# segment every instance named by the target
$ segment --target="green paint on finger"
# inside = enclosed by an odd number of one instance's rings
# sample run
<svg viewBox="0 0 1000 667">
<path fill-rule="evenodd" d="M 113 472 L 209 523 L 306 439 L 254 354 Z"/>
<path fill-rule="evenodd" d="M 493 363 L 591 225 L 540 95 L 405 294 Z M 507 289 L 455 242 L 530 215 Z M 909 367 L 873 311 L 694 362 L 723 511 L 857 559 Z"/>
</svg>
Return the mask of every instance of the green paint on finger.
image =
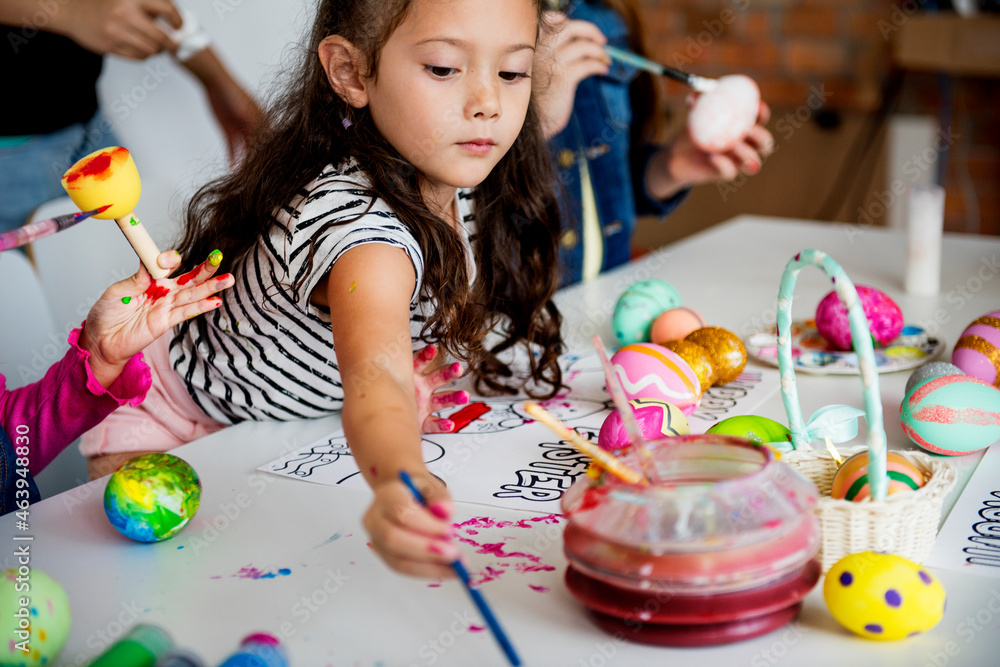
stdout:
<svg viewBox="0 0 1000 667">
<path fill-rule="evenodd" d="M 128 304 L 130 303 L 132 297 L 126 296 L 121 299 L 122 303 L 127 305 Z"/>
<path fill-rule="evenodd" d="M 223 258 L 223 254 L 218 249 L 214 249 L 210 254 L 207 261 L 211 266 L 216 267 L 220 265 Z"/>
</svg>

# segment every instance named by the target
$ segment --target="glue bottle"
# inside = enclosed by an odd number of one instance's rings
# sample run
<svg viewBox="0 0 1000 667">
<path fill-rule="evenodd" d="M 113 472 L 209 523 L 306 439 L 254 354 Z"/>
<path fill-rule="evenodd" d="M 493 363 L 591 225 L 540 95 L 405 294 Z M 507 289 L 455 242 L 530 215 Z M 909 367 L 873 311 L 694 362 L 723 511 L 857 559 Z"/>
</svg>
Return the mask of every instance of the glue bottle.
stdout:
<svg viewBox="0 0 1000 667">
<path fill-rule="evenodd" d="M 242 641 L 239 649 L 222 663 L 219 667 L 288 667 L 289 663 L 285 652 L 277 638 L 267 633 L 256 633 L 246 636 Z"/>
<path fill-rule="evenodd" d="M 90 663 L 90 667 L 152 667 L 160 657 L 172 647 L 173 643 L 169 635 L 159 627 L 145 624 L 137 624 L 119 641 Z"/>
</svg>

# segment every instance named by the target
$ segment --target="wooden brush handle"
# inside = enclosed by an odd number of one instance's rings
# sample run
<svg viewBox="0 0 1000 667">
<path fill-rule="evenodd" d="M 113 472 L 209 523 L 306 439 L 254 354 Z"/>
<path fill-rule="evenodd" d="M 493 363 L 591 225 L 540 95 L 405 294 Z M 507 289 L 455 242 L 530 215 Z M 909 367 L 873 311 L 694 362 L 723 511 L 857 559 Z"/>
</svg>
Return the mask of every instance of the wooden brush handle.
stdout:
<svg viewBox="0 0 1000 667">
<path fill-rule="evenodd" d="M 116 219 L 117 224 L 127 239 L 153 279 L 165 278 L 168 274 L 167 270 L 160 268 L 156 261 L 160 252 L 148 232 L 133 211 L 127 215 Z"/>
</svg>

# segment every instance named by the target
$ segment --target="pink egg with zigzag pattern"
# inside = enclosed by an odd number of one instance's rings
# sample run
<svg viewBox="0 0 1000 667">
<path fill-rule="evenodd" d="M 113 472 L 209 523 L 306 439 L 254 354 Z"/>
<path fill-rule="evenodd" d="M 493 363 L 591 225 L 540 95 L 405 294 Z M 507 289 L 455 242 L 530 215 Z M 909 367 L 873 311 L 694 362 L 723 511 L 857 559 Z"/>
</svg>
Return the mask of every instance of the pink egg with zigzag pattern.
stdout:
<svg viewBox="0 0 1000 667">
<path fill-rule="evenodd" d="M 701 402 L 701 385 L 695 372 L 683 358 L 665 347 L 651 343 L 635 343 L 622 348 L 611 357 L 614 373 L 628 399 L 651 398 L 668 402 L 678 407 L 684 415 L 691 415 Z"/>
</svg>

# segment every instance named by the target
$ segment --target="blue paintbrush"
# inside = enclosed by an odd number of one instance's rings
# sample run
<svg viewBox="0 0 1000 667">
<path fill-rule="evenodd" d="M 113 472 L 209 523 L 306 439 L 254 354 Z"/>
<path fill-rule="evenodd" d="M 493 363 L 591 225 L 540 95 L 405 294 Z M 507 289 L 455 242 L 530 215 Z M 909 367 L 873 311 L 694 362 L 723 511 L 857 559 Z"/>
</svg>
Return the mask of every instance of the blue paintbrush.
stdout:
<svg viewBox="0 0 1000 667">
<path fill-rule="evenodd" d="M 673 69 L 660 64 L 627 50 L 608 45 L 604 47 L 610 57 L 637 68 L 654 74 L 667 77 L 685 84 L 689 86 L 698 92 L 706 93 L 714 89 L 717 84 L 716 80 L 703 77 Z"/>
<path fill-rule="evenodd" d="M 451 565 L 468 592 L 474 603 L 486 622 L 510 663 L 516 667 L 522 664 L 520 659 L 480 591 L 472 585 L 469 574 L 465 567 L 460 560 L 456 559 Z M 427 508 L 426 499 L 405 470 L 401 470 L 399 474 L 401 480 L 409 489 L 418 503 Z"/>
</svg>

